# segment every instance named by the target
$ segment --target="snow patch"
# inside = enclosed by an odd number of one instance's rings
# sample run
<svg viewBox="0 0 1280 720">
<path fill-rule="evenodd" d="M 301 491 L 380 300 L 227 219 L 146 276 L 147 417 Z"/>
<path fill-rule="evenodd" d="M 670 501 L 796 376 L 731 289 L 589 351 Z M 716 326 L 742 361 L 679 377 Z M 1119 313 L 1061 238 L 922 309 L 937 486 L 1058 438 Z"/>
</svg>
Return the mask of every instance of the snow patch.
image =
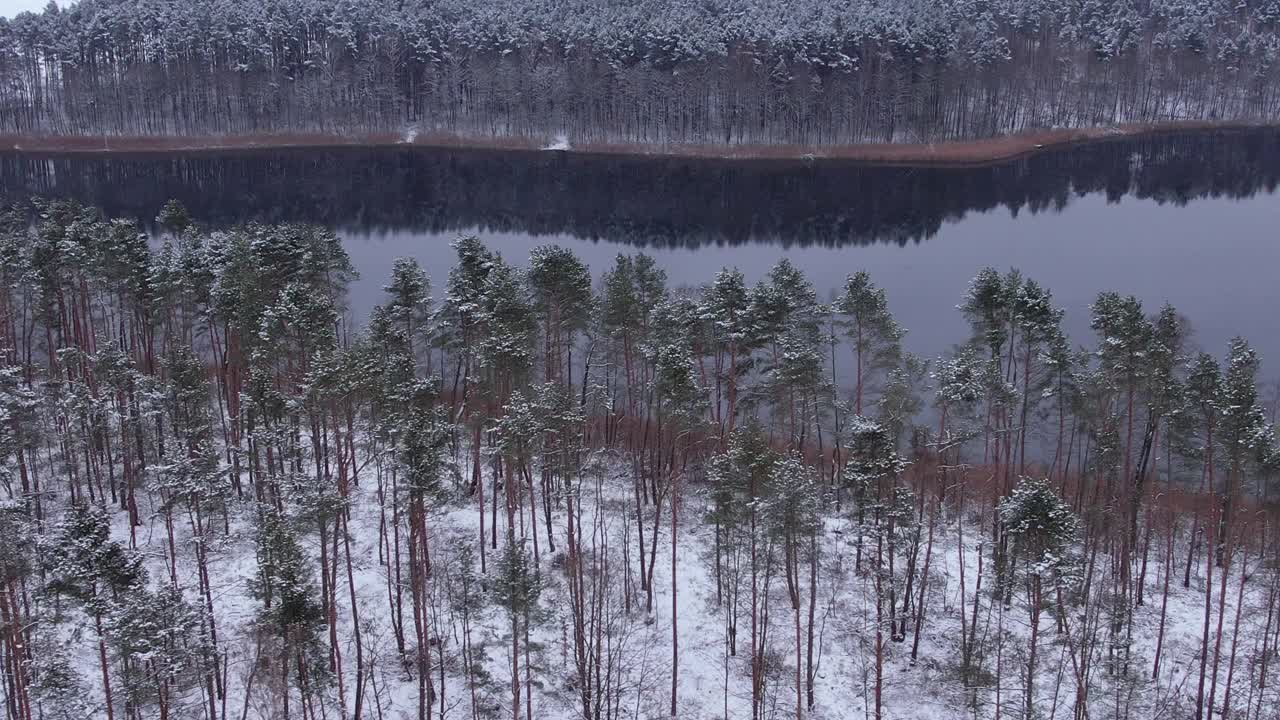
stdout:
<svg viewBox="0 0 1280 720">
<path fill-rule="evenodd" d="M 559 134 L 552 143 L 542 148 L 542 150 L 553 151 L 568 151 L 572 149 L 570 142 L 565 134 Z"/>
</svg>

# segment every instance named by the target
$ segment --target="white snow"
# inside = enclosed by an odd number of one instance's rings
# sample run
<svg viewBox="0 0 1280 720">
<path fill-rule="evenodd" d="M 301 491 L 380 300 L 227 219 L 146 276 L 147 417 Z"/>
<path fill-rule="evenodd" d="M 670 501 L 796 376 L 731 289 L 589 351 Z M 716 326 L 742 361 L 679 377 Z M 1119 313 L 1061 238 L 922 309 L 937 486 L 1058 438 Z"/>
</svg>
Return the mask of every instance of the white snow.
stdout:
<svg viewBox="0 0 1280 720">
<path fill-rule="evenodd" d="M 568 151 L 573 149 L 566 134 L 558 134 L 551 143 L 543 147 L 542 150 L 549 151 Z"/>
<path fill-rule="evenodd" d="M 954 512 L 938 523 L 929 574 L 927 611 L 917 663 L 910 660 L 912 633 L 894 641 L 885 629 L 883 713 L 889 719 L 984 718 L 1021 716 L 1029 623 L 1025 599 L 1015 588 L 1010 604 L 992 603 L 989 516 L 966 512 L 962 529 Z M 614 458 L 601 477 L 585 480 L 582 492 L 584 556 L 612 564 L 607 582 L 595 589 L 607 618 L 605 638 L 616 653 L 617 714 L 622 718 L 668 717 L 671 675 L 672 564 L 669 505 L 660 512 L 652 613 L 646 612 L 635 549 L 635 512 L 628 464 Z M 1165 569 L 1162 532 L 1155 532 L 1150 549 L 1145 604 L 1134 609 L 1132 660 L 1126 670 L 1112 662 L 1107 630 L 1110 582 L 1107 556 L 1099 553 L 1089 605 L 1099 641 L 1089 655 L 1090 717 L 1112 717 L 1117 702 L 1129 707 L 1130 718 L 1187 718 L 1196 694 L 1205 591 L 1203 549 L 1192 571 L 1189 589 L 1180 587 L 1187 547 L 1176 544 L 1160 676 L 1151 678 Z M 679 509 L 676 580 L 679 647 L 678 717 L 704 719 L 750 717 L 749 619 L 745 595 L 739 610 L 737 655 L 727 655 L 725 605 L 716 603 L 712 526 L 701 521 L 700 487 L 687 487 Z M 874 718 L 875 595 L 865 547 L 861 571 L 856 570 L 853 519 L 832 513 L 825 519 L 815 621 L 815 707 L 803 716 L 818 719 Z M 380 510 L 371 464 L 354 494 L 350 522 L 355 585 L 366 655 L 367 717 L 413 718 L 417 711 L 416 683 L 398 656 L 390 619 L 386 579 L 392 570 L 379 547 Z M 540 568 L 545 585 L 533 631 L 534 717 L 552 720 L 581 717 L 573 663 L 572 619 L 565 572 L 565 508 L 554 510 L 555 553 L 548 549 L 539 495 Z M 249 499 L 233 508 L 231 533 L 212 548 L 211 572 L 221 649 L 227 652 L 230 717 L 240 717 L 256 655 L 253 622 L 259 607 L 247 584 L 256 571 Z M 470 718 L 470 698 L 460 664 L 458 615 L 444 597 L 453 548 L 474 541 L 480 529 L 475 498 L 433 514 L 428 523 L 434 566 L 429 613 L 433 639 L 445 643 L 445 717 Z M 1069 633 L 1059 633 L 1051 608 L 1040 615 L 1036 692 L 1037 718 L 1071 717 L 1083 617 L 1074 603 L 1068 616 Z M 765 690 L 767 718 L 795 716 L 795 641 L 792 612 L 779 566 L 770 581 Z M 1275 682 L 1257 691 L 1257 652 L 1265 622 L 1270 573 L 1257 573 L 1245 586 L 1242 624 L 1232 687 L 1233 707 L 1275 707 Z M 510 717 L 510 627 L 502 610 L 488 604 L 475 618 L 474 641 L 488 678 L 478 692 L 479 703 L 502 717 Z M 981 673 L 966 681 L 959 673 L 961 626 L 971 619 L 979 553 L 986 553 L 977 630 L 989 648 Z M 349 703 L 355 675 L 349 594 L 341 571 L 335 596 Z M 155 581 L 165 578 L 163 519 L 154 514 L 138 535 Z M 1227 582 L 1225 627 L 1217 693 L 1220 704 L 1225 689 L 1240 562 L 1236 561 Z M 95 698 L 101 697 L 92 629 L 83 627 L 78 662 Z M 179 582 L 194 597 L 196 568 L 191 545 L 179 537 Z M 258 678 L 246 717 L 269 719 L 274 711 Z M 643 508 L 646 541 L 654 534 L 654 507 Z M 1216 625 L 1219 586 L 1216 572 L 1211 594 Z M 318 559 L 318 536 L 313 532 L 304 541 Z M 127 541 L 127 525 L 117 521 L 114 537 Z M 621 605 L 627 587 L 633 595 L 630 614 Z M 328 689 L 331 708 L 337 708 L 336 688 Z M 499 509 L 499 546 L 506 518 Z M 412 627 L 406 589 L 405 623 Z M 1251 572 L 1259 566 L 1256 556 L 1246 560 Z M 497 551 L 488 549 L 490 572 Z M 998 665 L 1003 679 L 993 683 Z M 800 620 L 807 631 L 806 607 Z"/>
</svg>

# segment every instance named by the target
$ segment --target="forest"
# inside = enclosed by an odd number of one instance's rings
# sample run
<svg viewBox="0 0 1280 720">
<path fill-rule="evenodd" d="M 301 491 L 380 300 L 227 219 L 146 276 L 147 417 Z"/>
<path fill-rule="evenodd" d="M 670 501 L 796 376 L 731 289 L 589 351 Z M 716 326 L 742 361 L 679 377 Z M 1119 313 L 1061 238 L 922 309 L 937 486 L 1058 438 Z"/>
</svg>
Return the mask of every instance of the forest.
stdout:
<svg viewBox="0 0 1280 720">
<path fill-rule="evenodd" d="M 1185 316 L 1107 291 L 1090 306 L 1092 338 L 1066 338 L 1051 290 L 1015 270 L 982 269 L 955 304 L 972 337 L 940 358 L 906 353 L 887 293 L 854 267 L 841 291 L 826 299 L 785 259 L 754 284 L 727 267 L 696 288 L 674 288 L 649 256 L 620 254 L 609 268 L 589 268 L 564 247 L 540 246 L 526 259 L 501 258 L 474 236 L 457 239 L 453 267 L 428 269 L 398 260 L 372 317 L 353 319 L 344 304 L 353 265 L 332 230 L 294 223 L 204 227 L 177 201 L 164 204 L 150 228 L 67 201 L 29 201 L 0 215 L 0 683 L 6 720 L 73 719 L 677 718 L 1276 718 L 1280 639 L 1280 450 L 1274 428 L 1280 397 L 1247 339 L 1198 353 Z"/>
<path fill-rule="evenodd" d="M 265 136 L 387 134 L 392 137 L 517 138 L 553 142 L 645 144 L 781 144 L 836 145 L 854 142 L 921 142 L 994 136 L 1024 130 L 1181 121 L 1269 122 L 1280 118 L 1280 3 L 1273 0 L 503 0 L 189 0 L 82 0 L 0 20 L 0 132 L 13 135 L 96 136 L 216 135 Z"/>
</svg>

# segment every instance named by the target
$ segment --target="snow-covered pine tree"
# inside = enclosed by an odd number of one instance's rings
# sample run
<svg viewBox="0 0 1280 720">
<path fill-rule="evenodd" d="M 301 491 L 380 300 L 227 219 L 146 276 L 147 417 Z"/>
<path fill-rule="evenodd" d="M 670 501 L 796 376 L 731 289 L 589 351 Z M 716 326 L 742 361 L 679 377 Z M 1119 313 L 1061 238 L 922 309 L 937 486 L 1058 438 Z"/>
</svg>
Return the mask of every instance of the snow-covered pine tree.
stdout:
<svg viewBox="0 0 1280 720">
<path fill-rule="evenodd" d="M 399 327 L 408 345 L 408 351 L 416 363 L 425 362 L 427 374 L 431 373 L 430 354 L 434 331 L 430 278 L 413 258 L 398 258 L 394 261 L 389 284 L 383 288 L 388 296 L 387 302 L 382 306 L 390 321 Z"/>
<path fill-rule="evenodd" d="M 702 293 L 702 321 L 707 327 L 711 339 L 716 371 L 716 392 L 714 406 L 723 444 L 736 427 L 740 386 L 751 367 L 751 354 L 759 340 L 752 311 L 751 296 L 743 274 L 735 268 L 721 270 Z M 719 400 L 722 385 L 724 389 L 724 405 Z"/>
<path fill-rule="evenodd" d="M 5 675 L 5 698 L 8 715 L 17 718 L 34 716 L 33 703 L 32 662 L 35 656 L 28 646 L 31 635 L 29 631 L 34 619 L 30 604 L 16 601 L 29 596 L 27 584 L 39 564 L 36 554 L 37 544 L 37 526 L 34 520 L 30 500 L 0 500 L 0 560 L 0 665 Z"/>
<path fill-rule="evenodd" d="M 42 504 L 37 479 L 31 471 L 28 459 L 38 440 L 40 402 L 32 388 L 24 381 L 20 365 L 0 364 L 0 482 L 9 497 L 17 497 L 30 502 L 32 511 L 37 519 L 42 516 Z"/>
<path fill-rule="evenodd" d="M 842 472 L 843 488 L 850 492 L 855 514 L 856 547 L 855 566 L 861 568 L 866 538 L 870 537 L 876 545 L 872 569 L 876 604 L 874 715 L 879 720 L 883 710 L 885 622 L 894 618 L 896 607 L 894 560 L 900 521 L 911 518 L 911 502 L 904 500 L 897 483 L 899 476 L 908 464 L 898 455 L 895 438 L 885 427 L 864 417 L 853 416 L 848 425 L 847 462 Z"/>
<path fill-rule="evenodd" d="M 1223 563 L 1224 546 L 1230 542 L 1229 535 L 1232 526 L 1234 507 L 1238 500 L 1247 466 L 1257 461 L 1260 451 L 1265 451 L 1268 437 L 1268 421 L 1258 399 L 1257 376 L 1260 364 L 1257 354 L 1245 339 L 1237 337 L 1230 342 L 1224 365 L 1221 387 L 1216 403 L 1219 415 L 1217 439 L 1220 445 L 1226 473 L 1220 494 L 1222 504 L 1219 519 L 1218 562 Z"/>
<path fill-rule="evenodd" d="M 207 700 L 201 696 L 204 679 L 218 670 L 216 648 L 210 643 L 206 628 L 209 622 L 201 609 L 188 602 L 178 588 L 167 584 L 153 590 L 141 588 L 123 595 L 114 603 L 106 624 L 112 647 L 120 659 L 121 687 L 127 714 L 140 712 L 154 705 L 160 718 L 181 717 L 202 712 Z"/>
<path fill-rule="evenodd" d="M 1138 548 L 1139 505 L 1147 507 L 1146 540 L 1142 546 L 1142 557 L 1135 594 L 1135 606 L 1144 605 L 1146 568 L 1152 528 L 1151 503 L 1145 498 L 1149 474 L 1153 474 L 1160 429 L 1167 416 L 1180 410 L 1184 403 L 1184 386 L 1179 374 L 1184 362 L 1183 347 L 1187 331 L 1185 322 L 1171 305 L 1165 304 L 1152 323 L 1141 388 L 1146 419 L 1142 445 L 1138 455 L 1133 482 L 1133 500 L 1130 504 L 1129 529 L 1129 543 L 1131 548 Z"/>
<path fill-rule="evenodd" d="M 1000 501 L 998 512 L 1005 536 L 1009 538 L 1013 562 L 1011 572 L 1023 578 L 1030 625 L 1028 652 L 1025 673 L 1023 716 L 1027 720 L 1036 717 L 1035 688 L 1040 617 L 1045 604 L 1046 588 L 1056 598 L 1062 598 L 1060 591 L 1073 576 L 1078 559 L 1077 555 L 1080 530 L 1080 521 L 1047 481 L 1023 477 L 1009 496 Z M 1060 613 L 1066 610 L 1058 607 Z"/>
<path fill-rule="evenodd" d="M 763 601 L 764 579 L 773 564 L 773 544 L 766 542 L 766 525 L 761 516 L 771 497 L 773 468 L 781 458 L 770 446 L 764 431 L 752 422 L 735 429 L 724 452 L 715 455 L 709 460 L 710 504 L 707 519 L 715 525 L 715 575 L 717 583 L 717 600 L 724 612 L 727 654 L 737 656 L 740 595 L 745 584 L 749 593 L 751 696 L 754 718 L 760 714 L 765 690 Z"/>
<path fill-rule="evenodd" d="M 49 537 L 43 542 L 42 557 L 47 580 L 45 589 L 79 602 L 94 625 L 97 641 L 107 720 L 114 718 L 117 699 L 113 695 L 112 673 L 105 622 L 115 604 L 129 594 L 143 590 L 146 582 L 146 573 L 140 556 L 110 539 L 109 517 L 102 510 L 83 505 L 75 505 L 70 508 Z"/>
<path fill-rule="evenodd" d="M 842 292 L 835 301 L 839 323 L 850 343 L 854 354 L 854 398 L 853 413 L 863 415 L 864 396 L 878 390 L 879 376 L 898 365 L 901 352 L 901 342 L 905 333 L 889 312 L 886 292 L 874 284 L 866 271 L 860 271 L 847 277 Z"/>
<path fill-rule="evenodd" d="M 544 376 L 547 381 L 555 380 L 572 387 L 573 349 L 577 333 L 586 328 L 592 314 L 594 303 L 591 274 L 585 264 L 571 251 L 556 245 L 536 247 L 530 254 L 528 279 L 534 298 L 536 310 L 543 320 Z"/>
<path fill-rule="evenodd" d="M 764 513 L 771 533 L 781 540 L 786 589 L 792 612 L 794 635 L 794 685 L 796 718 L 802 717 L 806 709 L 812 707 L 813 683 L 815 675 L 813 651 L 814 617 L 812 610 L 816 597 L 818 537 L 822 528 L 821 510 L 823 497 L 815 470 L 793 452 L 773 463 L 769 478 L 770 497 L 765 505 Z M 810 607 L 808 634 L 809 641 L 808 666 L 804 662 L 804 637 L 802 633 L 802 612 L 806 606 Z M 807 567 L 809 571 L 807 603 L 801 573 Z M 806 702 L 804 690 L 807 686 L 810 700 Z"/>
<path fill-rule="evenodd" d="M 262 668 L 274 673 L 279 678 L 277 707 L 283 719 L 295 712 L 300 717 L 310 716 L 316 703 L 323 703 L 324 691 L 331 677 L 323 635 L 326 619 L 309 568 L 309 564 L 290 521 L 269 504 L 261 503 L 257 509 L 255 535 L 257 562 L 257 572 L 250 584 L 253 594 L 260 602 L 257 628 L 261 650 L 259 658 Z M 299 710 L 291 710 L 291 698 L 296 690 Z"/>
<path fill-rule="evenodd" d="M 494 603 L 505 610 L 510 622 L 512 718 L 518 720 L 521 716 L 521 684 L 526 684 L 525 696 L 529 718 L 535 717 L 532 713 L 531 681 L 530 644 L 529 630 L 532 618 L 538 609 L 538 605 L 543 586 L 539 572 L 523 541 L 517 541 L 513 535 L 509 535 L 495 564 L 495 571 L 491 585 Z M 520 675 L 520 661 L 523 641 L 526 675 L 523 681 Z"/>
<path fill-rule="evenodd" d="M 1031 412 L 1042 396 L 1044 387 L 1052 380 L 1052 368 L 1045 363 L 1046 352 L 1061 333 L 1063 310 L 1054 307 L 1051 292 L 1032 279 L 1027 278 L 1015 289 L 1012 305 L 1013 322 L 1018 330 L 1019 350 L 1015 363 L 1021 367 L 1015 369 L 1016 383 L 1021 389 L 1020 409 L 1017 430 L 1018 473 L 1026 471 L 1027 441 L 1030 429 Z"/>
</svg>

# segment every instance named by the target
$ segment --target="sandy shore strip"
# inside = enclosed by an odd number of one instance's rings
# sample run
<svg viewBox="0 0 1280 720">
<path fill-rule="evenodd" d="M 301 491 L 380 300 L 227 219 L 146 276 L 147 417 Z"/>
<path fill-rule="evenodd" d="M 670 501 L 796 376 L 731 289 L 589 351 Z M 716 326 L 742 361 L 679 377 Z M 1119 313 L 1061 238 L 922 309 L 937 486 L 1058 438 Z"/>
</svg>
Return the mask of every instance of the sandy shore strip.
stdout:
<svg viewBox="0 0 1280 720">
<path fill-rule="evenodd" d="M 946 166 L 971 166 L 1005 162 L 1052 148 L 1117 139 L 1200 131 L 1223 131 L 1280 128 L 1279 124 L 1197 121 L 1034 131 L 984 139 L 923 143 L 870 143 L 813 146 L 786 144 L 700 144 L 574 143 L 570 141 L 515 137 L 486 137 L 420 133 L 405 135 L 378 133 L 340 135 L 300 133 L 208 136 L 104 136 L 0 135 L 0 152 L 43 154 L 133 154 L 262 150 L 291 148 L 392 147 L 525 151 L 549 151 L 589 154 L 746 160 L 787 160 L 832 159 L 887 165 Z"/>
</svg>

